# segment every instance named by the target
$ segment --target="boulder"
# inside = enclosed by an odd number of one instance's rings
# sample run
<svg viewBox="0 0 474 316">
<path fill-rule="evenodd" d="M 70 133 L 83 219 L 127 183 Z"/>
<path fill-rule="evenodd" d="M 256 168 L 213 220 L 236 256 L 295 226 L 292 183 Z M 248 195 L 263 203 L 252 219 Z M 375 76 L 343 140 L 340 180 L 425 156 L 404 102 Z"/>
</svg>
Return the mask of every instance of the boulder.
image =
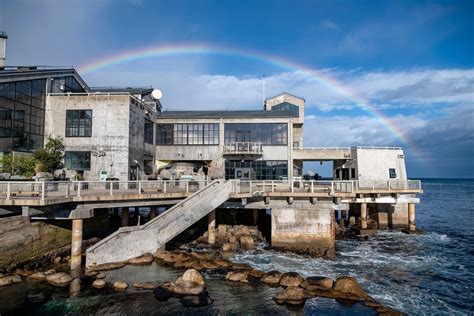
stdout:
<svg viewBox="0 0 474 316">
<path fill-rule="evenodd" d="M 306 299 L 305 294 L 304 296 L 304 292 L 303 288 L 290 286 L 291 287 L 288 287 L 284 290 L 276 294 L 273 298 L 278 304 L 284 304 L 284 303 L 292 305 L 300 305 L 304 303 Z"/>
<path fill-rule="evenodd" d="M 248 272 L 240 271 L 230 271 L 232 272 L 228 272 L 225 278 L 230 281 L 239 282 L 248 283 Z"/>
<path fill-rule="evenodd" d="M 301 287 L 307 290 L 320 289 L 328 289 L 332 288 L 333 284 L 334 283 L 332 279 L 326 277 L 320 276 L 314 276 L 306 278 L 303 282 L 302 281 Z"/>
<path fill-rule="evenodd" d="M 177 261 L 172 265 L 176 268 L 186 268 L 186 264 L 190 261 L 188 260 L 184 260 L 186 261 Z M 189 268 L 188 266 L 187 268 Z"/>
<path fill-rule="evenodd" d="M 233 244 L 237 244 L 237 238 L 233 235 L 228 235 L 228 243 Z"/>
<path fill-rule="evenodd" d="M 197 271 L 193 269 L 189 269 L 184 273 L 182 277 L 181 277 L 184 282 L 193 282 L 203 286 L 205 285 L 205 281 L 202 275 Z"/>
<path fill-rule="evenodd" d="M 214 262 L 218 265 L 224 268 L 227 268 L 231 266 L 232 264 L 229 260 L 223 259 L 218 259 Z"/>
<path fill-rule="evenodd" d="M 206 260 L 203 260 L 199 263 L 204 267 L 202 268 L 213 270 L 218 269 L 220 267 L 217 263 L 210 261 Z"/>
<path fill-rule="evenodd" d="M 304 280 L 298 273 L 292 272 L 287 272 L 289 273 L 284 273 L 281 278 L 279 284 L 284 287 L 298 287 Z"/>
<path fill-rule="evenodd" d="M 224 243 L 222 247 L 222 250 L 225 252 L 230 252 L 235 250 L 238 249 L 238 245 L 235 241 L 234 243 Z"/>
<path fill-rule="evenodd" d="M 355 278 L 347 276 L 343 276 L 336 279 L 332 288 L 336 291 L 351 295 L 358 299 L 366 299 L 367 295 Z"/>
<path fill-rule="evenodd" d="M 6 275 L 8 276 L 4 276 L 0 277 L 0 287 L 22 282 L 22 278 L 20 276 L 16 275 Z"/>
<path fill-rule="evenodd" d="M 146 265 L 152 263 L 154 259 L 153 255 L 150 253 L 145 253 L 144 255 L 134 258 L 128 260 L 128 263 L 132 265 Z"/>
<path fill-rule="evenodd" d="M 22 269 L 16 269 L 14 273 L 21 276 L 25 277 L 29 276 L 33 274 L 33 271 Z"/>
<path fill-rule="evenodd" d="M 57 257 L 54 259 L 54 263 L 57 264 L 61 262 L 61 257 Z"/>
<path fill-rule="evenodd" d="M 162 284 L 154 290 L 154 294 L 157 300 L 160 301 L 167 301 L 172 295 L 173 294 L 170 289 L 172 288 L 172 283 L 167 282 Z"/>
<path fill-rule="evenodd" d="M 48 275 L 47 276 L 46 278 L 47 282 L 55 286 L 61 287 L 65 287 L 69 285 L 69 284 L 73 279 L 69 274 L 62 272 L 58 272 L 60 273 L 56 273 Z"/>
<path fill-rule="evenodd" d="M 169 252 L 165 250 L 159 249 L 157 250 L 156 250 L 154 254 L 152 255 L 156 258 L 161 260 L 166 256 L 170 253 Z"/>
<path fill-rule="evenodd" d="M 36 272 L 34 273 L 28 277 L 28 279 L 38 281 L 42 281 L 46 280 L 46 275 L 42 272 Z"/>
<path fill-rule="evenodd" d="M 159 287 L 159 284 L 153 283 L 146 282 L 142 283 L 134 283 L 133 286 L 138 289 L 144 289 L 153 290 L 158 287 Z"/>
<path fill-rule="evenodd" d="M 101 272 L 96 275 L 96 279 L 105 279 L 106 277 L 106 275 L 102 272 Z"/>
<path fill-rule="evenodd" d="M 248 235 L 244 235 L 240 237 L 240 247 L 245 250 L 250 250 L 255 249 L 255 245 L 254 241 L 252 237 Z"/>
<path fill-rule="evenodd" d="M 242 263 L 234 263 L 236 264 L 232 264 L 232 269 L 235 270 L 250 270 L 251 268 L 248 264 Z"/>
<path fill-rule="evenodd" d="M 103 288 L 104 286 L 105 288 L 106 282 L 104 279 L 97 279 L 92 283 L 92 287 L 99 289 Z"/>
<path fill-rule="evenodd" d="M 44 271 L 45 275 L 48 275 L 46 276 L 56 273 L 56 270 L 54 269 L 51 269 L 47 270 L 45 273 Z"/>
<path fill-rule="evenodd" d="M 353 226 L 351 225 L 356 225 L 356 220 L 354 216 L 350 216 L 349 221 L 349 225 Z"/>
<path fill-rule="evenodd" d="M 117 291 L 122 291 L 127 289 L 128 288 L 128 284 L 126 282 L 120 281 L 115 281 L 113 285 L 114 289 L 119 290 Z"/>
<path fill-rule="evenodd" d="M 217 234 L 221 236 L 223 236 L 227 234 L 227 225 L 223 224 L 219 224 L 217 228 Z"/>
<path fill-rule="evenodd" d="M 125 266 L 125 263 L 123 262 L 114 262 L 110 263 L 106 263 L 95 266 L 90 267 L 89 269 L 95 271 L 104 271 L 117 269 L 121 268 Z"/>
<path fill-rule="evenodd" d="M 269 272 L 264 274 L 262 278 L 259 280 L 262 282 L 271 285 L 278 285 L 282 276 L 282 273 L 278 271 L 271 271 Z"/>
<path fill-rule="evenodd" d="M 204 292 L 199 295 L 187 296 L 183 296 L 180 301 L 185 307 L 197 307 L 206 306 L 212 304 L 214 301 L 210 298 L 206 292 Z"/>
<path fill-rule="evenodd" d="M 251 277 L 259 279 L 262 278 L 265 273 L 262 271 L 253 269 L 249 271 L 248 274 Z"/>
<path fill-rule="evenodd" d="M 201 274 L 197 270 L 193 269 L 188 269 L 183 275 L 183 276 L 177 279 L 171 288 L 171 291 L 176 294 L 185 295 L 198 295 L 205 291 L 205 281 Z"/>
</svg>

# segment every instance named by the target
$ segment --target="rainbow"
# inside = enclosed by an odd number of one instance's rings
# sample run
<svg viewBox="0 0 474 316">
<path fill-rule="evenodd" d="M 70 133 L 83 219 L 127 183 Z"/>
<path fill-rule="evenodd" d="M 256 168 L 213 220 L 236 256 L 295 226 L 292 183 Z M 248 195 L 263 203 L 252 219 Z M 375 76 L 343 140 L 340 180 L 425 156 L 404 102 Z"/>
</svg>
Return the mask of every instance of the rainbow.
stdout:
<svg viewBox="0 0 474 316">
<path fill-rule="evenodd" d="M 104 68 L 123 63 L 150 58 L 170 56 L 209 55 L 216 55 L 246 58 L 273 65 L 289 71 L 304 71 L 312 77 L 317 82 L 323 86 L 350 100 L 379 119 L 386 128 L 391 131 L 395 137 L 408 147 L 418 160 L 426 163 L 426 158 L 424 154 L 408 136 L 408 135 L 380 110 L 370 104 L 368 100 L 360 96 L 354 91 L 340 82 L 319 70 L 308 67 L 283 58 L 254 51 L 210 45 L 194 44 L 180 45 L 175 44 L 171 45 L 164 45 L 152 46 L 135 50 L 125 51 L 115 55 L 105 57 L 88 63 L 79 67 L 78 71 L 82 74 L 86 75 Z"/>
</svg>

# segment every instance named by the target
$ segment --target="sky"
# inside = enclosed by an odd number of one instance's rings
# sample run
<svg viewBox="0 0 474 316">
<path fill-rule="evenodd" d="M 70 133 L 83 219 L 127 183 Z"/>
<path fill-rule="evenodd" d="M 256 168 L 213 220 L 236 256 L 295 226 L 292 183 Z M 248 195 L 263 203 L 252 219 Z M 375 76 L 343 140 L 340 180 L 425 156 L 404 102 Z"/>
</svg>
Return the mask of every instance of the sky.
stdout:
<svg viewBox="0 0 474 316">
<path fill-rule="evenodd" d="M 90 86 L 152 86 L 163 91 L 162 105 L 166 110 L 263 109 L 262 98 L 286 92 L 302 97 L 306 100 L 305 110 L 304 143 L 306 147 L 362 146 L 400 146 L 404 148 L 408 177 L 474 177 L 474 1 L 306 1 L 222 0 L 218 1 L 190 0 L 158 1 L 136 0 L 123 1 L 101 0 L 62 1 L 58 0 L 1 0 L 0 5 L 0 29 L 8 34 L 6 65 L 31 65 L 74 66 Z M 327 166 L 312 164 L 304 167 L 320 173 L 328 172 Z"/>
</svg>

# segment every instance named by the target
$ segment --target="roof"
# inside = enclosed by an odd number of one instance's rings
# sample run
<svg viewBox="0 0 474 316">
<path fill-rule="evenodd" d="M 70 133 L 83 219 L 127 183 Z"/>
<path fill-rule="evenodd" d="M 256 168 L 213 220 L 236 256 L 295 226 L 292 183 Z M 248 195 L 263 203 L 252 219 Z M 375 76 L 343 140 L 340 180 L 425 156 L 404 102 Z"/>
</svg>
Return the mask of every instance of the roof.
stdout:
<svg viewBox="0 0 474 316">
<path fill-rule="evenodd" d="M 297 117 L 289 112 L 291 111 L 277 111 L 251 110 L 249 111 L 243 110 L 241 111 L 167 111 L 161 112 L 161 114 L 157 116 L 157 119 L 163 118 L 164 119 L 177 119 L 200 118 L 286 118 Z"/>
<path fill-rule="evenodd" d="M 91 90 L 95 92 L 111 92 L 109 93 L 118 92 L 127 92 L 131 94 L 144 94 L 149 93 L 153 91 L 153 87 L 149 86 L 143 87 L 115 87 L 109 86 L 111 87 L 91 87 Z"/>
<path fill-rule="evenodd" d="M 299 97 L 295 95 L 285 92 L 281 93 L 277 95 L 267 98 L 264 100 L 269 100 L 285 95 L 293 97 L 305 101 L 305 99 L 301 97 Z"/>
</svg>

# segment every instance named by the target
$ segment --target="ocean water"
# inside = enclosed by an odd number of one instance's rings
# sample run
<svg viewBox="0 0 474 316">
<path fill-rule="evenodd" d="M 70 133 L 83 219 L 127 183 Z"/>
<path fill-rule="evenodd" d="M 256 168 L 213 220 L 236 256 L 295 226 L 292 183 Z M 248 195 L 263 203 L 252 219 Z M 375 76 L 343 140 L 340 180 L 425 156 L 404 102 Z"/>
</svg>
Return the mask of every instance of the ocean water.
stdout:
<svg viewBox="0 0 474 316">
<path fill-rule="evenodd" d="M 247 263 L 260 270 L 296 271 L 304 276 L 322 275 L 334 278 L 343 275 L 351 275 L 358 279 L 369 294 L 384 304 L 412 315 L 473 315 L 474 308 L 474 180 L 423 179 L 424 194 L 420 195 L 422 203 L 417 206 L 417 226 L 426 232 L 421 235 L 409 235 L 393 231 L 380 232 L 378 236 L 365 241 L 346 240 L 337 242 L 337 260 L 316 259 L 304 256 L 260 249 L 235 255 L 232 260 Z M 223 274 L 204 273 L 209 288 L 210 296 L 216 301 L 212 305 L 195 309 L 183 307 L 176 298 L 164 303 L 154 299 L 152 292 L 130 289 L 126 292 L 119 293 L 109 289 L 98 290 L 90 288 L 90 280 L 83 280 L 81 292 L 75 297 L 70 297 L 68 289 L 61 289 L 30 283 L 0 288 L 0 314 L 118 314 L 169 315 L 173 314 L 220 315 L 286 314 L 297 315 L 375 315 L 374 311 L 359 304 L 345 305 L 331 299 L 317 298 L 308 300 L 302 308 L 289 308 L 277 305 L 271 298 L 280 289 L 259 285 L 249 285 L 226 282 Z M 155 264 L 142 267 L 127 266 L 121 269 L 107 272 L 107 281 L 122 280 L 130 283 L 174 281 L 182 272 Z"/>
</svg>

